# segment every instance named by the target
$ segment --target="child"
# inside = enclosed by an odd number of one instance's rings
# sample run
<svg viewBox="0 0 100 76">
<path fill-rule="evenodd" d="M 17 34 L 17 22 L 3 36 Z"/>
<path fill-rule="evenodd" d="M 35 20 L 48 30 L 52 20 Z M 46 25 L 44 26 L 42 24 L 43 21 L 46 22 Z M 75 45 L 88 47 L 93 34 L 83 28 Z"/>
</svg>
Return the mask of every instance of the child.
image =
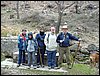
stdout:
<svg viewBox="0 0 100 76">
<path fill-rule="evenodd" d="M 29 34 L 28 32 L 28 38 L 27 43 L 28 45 L 27 46 L 28 58 L 28 65 L 30 69 L 31 65 L 31 58 L 32 60 L 32 64 L 34 69 L 36 69 L 36 59 L 35 54 L 37 49 L 37 45 L 35 39 L 34 40 L 33 35 L 31 31 Z"/>
<path fill-rule="evenodd" d="M 22 33 L 18 35 L 18 44 L 19 52 L 18 59 L 18 63 L 17 67 L 19 67 L 21 64 L 22 62 L 22 65 L 25 65 L 25 60 L 26 60 L 25 56 L 25 52 L 27 49 L 27 43 L 26 45 L 27 36 L 26 32 L 28 32 L 24 29 L 22 29 Z"/>
</svg>

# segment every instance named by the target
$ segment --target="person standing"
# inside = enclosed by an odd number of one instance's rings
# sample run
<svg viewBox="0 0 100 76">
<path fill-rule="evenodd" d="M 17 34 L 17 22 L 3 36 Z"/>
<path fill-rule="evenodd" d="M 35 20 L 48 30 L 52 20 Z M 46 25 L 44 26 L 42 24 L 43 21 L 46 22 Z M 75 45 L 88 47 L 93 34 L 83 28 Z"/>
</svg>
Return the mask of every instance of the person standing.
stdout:
<svg viewBox="0 0 100 76">
<path fill-rule="evenodd" d="M 51 32 L 47 34 L 44 41 L 45 41 L 46 48 L 47 52 L 47 57 L 48 65 L 48 69 L 55 68 L 57 66 L 56 63 L 56 58 L 57 46 L 57 42 L 56 41 L 57 37 L 55 33 L 55 29 L 56 31 L 55 27 L 52 27 L 50 28 Z"/>
<path fill-rule="evenodd" d="M 32 61 L 33 68 L 36 69 L 36 58 L 35 54 L 37 50 L 37 45 L 36 41 L 33 37 L 33 33 L 31 32 L 29 33 L 28 34 L 27 46 L 28 58 L 28 63 L 29 69 L 31 67 L 31 63 Z"/>
<path fill-rule="evenodd" d="M 70 40 L 73 40 L 80 41 L 80 39 L 74 36 L 70 33 L 69 34 L 67 25 L 63 25 L 65 26 L 62 26 L 62 31 L 58 36 L 56 41 L 57 41 L 58 44 L 59 42 L 59 55 L 58 62 L 59 60 L 58 64 L 60 69 L 63 59 L 63 54 L 65 54 L 66 58 L 67 65 L 70 65 L 70 58 L 69 60 L 70 50 L 69 48 L 70 44 Z"/>
<path fill-rule="evenodd" d="M 38 44 L 37 59 L 37 68 L 41 67 L 40 66 L 40 64 L 43 68 L 44 66 L 44 59 L 45 49 L 46 47 L 44 43 L 44 39 L 46 34 L 44 32 L 43 28 L 41 28 L 40 31 L 36 36 L 36 38 L 35 38 Z"/>
<path fill-rule="evenodd" d="M 28 32 L 24 29 L 22 29 L 22 33 L 18 35 L 18 44 L 19 52 L 18 59 L 18 63 L 17 67 L 19 67 L 22 62 L 22 65 L 25 65 L 25 52 L 27 49 L 27 44 L 26 39 L 27 41 L 27 36 L 26 32 Z"/>
</svg>

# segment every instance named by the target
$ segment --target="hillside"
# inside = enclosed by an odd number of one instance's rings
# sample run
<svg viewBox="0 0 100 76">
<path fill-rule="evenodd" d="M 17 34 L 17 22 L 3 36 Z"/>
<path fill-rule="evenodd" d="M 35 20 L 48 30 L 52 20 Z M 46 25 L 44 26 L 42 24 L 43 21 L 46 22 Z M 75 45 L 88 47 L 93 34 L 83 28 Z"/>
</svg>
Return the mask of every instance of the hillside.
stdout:
<svg viewBox="0 0 100 76">
<path fill-rule="evenodd" d="M 13 56 L 12 53 L 16 51 L 18 51 L 17 42 L 17 35 L 22 31 L 20 30 L 24 28 L 28 30 L 28 32 L 30 31 L 35 32 L 37 33 L 42 25 L 45 30 L 45 32 L 47 32 L 52 24 L 56 26 L 57 26 L 58 16 L 59 16 L 58 11 L 58 7 L 55 1 L 1 1 L 1 53 L 1 59 L 2 63 L 5 59 L 6 61 L 5 57 L 7 55 Z M 76 63 L 73 68 L 69 70 L 65 68 L 68 66 L 63 65 L 64 68 L 68 71 L 67 75 L 89 75 L 96 75 L 98 74 L 98 70 L 95 68 L 96 69 L 91 69 L 88 64 L 89 64 L 89 54 L 88 45 L 93 44 L 90 48 L 94 49 L 97 47 L 98 52 L 99 50 L 99 1 L 78 1 L 78 5 L 77 3 L 78 9 L 78 13 L 76 13 L 76 8 L 75 10 L 76 3 L 67 9 L 65 9 L 62 15 L 61 25 L 64 25 L 62 24 L 67 23 L 69 32 L 70 32 L 74 35 L 82 39 L 81 43 L 82 49 L 77 53 L 82 52 L 77 56 L 76 60 L 79 60 L 79 62 L 76 61 L 77 65 Z M 55 75 L 59 74 L 64 75 L 65 75 L 65 73 L 51 72 L 41 71 L 22 69 L 21 70 L 18 68 L 10 67 L 6 65 L 5 68 L 3 65 L 1 69 L 1 74 L 14 74 L 18 75 L 21 74 L 28 75 L 32 74 L 39 75 L 42 73 L 44 75 L 50 74 Z M 63 8 L 69 5 L 75 1 L 64 1 L 63 7 L 61 8 Z M 19 14 L 19 19 L 18 16 L 18 12 Z M 96 47 L 93 46 L 96 45 Z M 8 64 L 6 62 L 4 63 Z M 18 3 L 18 8 L 17 6 Z M 61 2 L 63 2 L 62 0 Z M 77 71 L 76 69 L 77 67 Z M 75 51 L 75 48 L 74 49 Z"/>
<path fill-rule="evenodd" d="M 37 30 L 41 27 L 39 26 L 44 26 L 45 29 L 48 30 L 50 26 L 50 24 L 54 24 L 56 25 L 58 17 L 57 6 L 55 2 L 56 1 L 19 1 L 19 13 L 20 19 L 17 19 L 16 6 L 17 1 L 1 1 L 1 35 L 3 36 L 7 36 L 7 34 L 18 35 L 21 29 L 24 28 L 28 29 L 30 31 L 39 31 Z M 99 14 L 99 2 L 97 1 L 79 1 L 78 7 L 79 6 L 81 7 L 79 15 L 75 13 L 75 9 L 74 5 L 65 10 L 62 19 L 62 24 L 66 22 L 68 23 L 69 31 L 76 34 L 78 33 L 79 35 L 83 40 L 83 46 L 86 46 L 86 44 L 90 44 L 92 43 L 98 46 L 99 46 Z M 73 2 L 74 1 L 65 1 L 65 6 Z M 91 7 L 88 6 L 91 5 Z"/>
</svg>

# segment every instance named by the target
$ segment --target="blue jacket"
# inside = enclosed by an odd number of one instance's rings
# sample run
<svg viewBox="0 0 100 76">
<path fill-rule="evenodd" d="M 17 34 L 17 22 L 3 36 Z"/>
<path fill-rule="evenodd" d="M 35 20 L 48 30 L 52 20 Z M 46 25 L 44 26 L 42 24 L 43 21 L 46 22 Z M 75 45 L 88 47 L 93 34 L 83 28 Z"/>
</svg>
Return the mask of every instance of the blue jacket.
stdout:
<svg viewBox="0 0 100 76">
<path fill-rule="evenodd" d="M 67 32 L 65 40 L 64 37 L 64 33 L 62 31 L 58 36 L 56 42 L 59 43 L 59 46 L 64 47 L 70 46 L 69 40 L 72 39 L 70 40 L 74 40 L 78 41 L 78 38 L 74 37 L 76 36 L 71 36 L 73 35 Z M 59 41 L 62 40 L 64 39 L 64 41 L 62 42 Z"/>
<path fill-rule="evenodd" d="M 37 42 L 39 47 L 41 48 L 45 46 L 44 39 L 46 35 L 47 34 L 42 35 L 42 36 L 39 34 L 37 34 L 35 39 L 36 39 Z"/>
<path fill-rule="evenodd" d="M 19 36 L 18 34 L 18 46 L 19 50 L 27 50 L 27 35 L 25 36 L 26 40 L 25 40 L 21 37 L 21 33 Z"/>
</svg>

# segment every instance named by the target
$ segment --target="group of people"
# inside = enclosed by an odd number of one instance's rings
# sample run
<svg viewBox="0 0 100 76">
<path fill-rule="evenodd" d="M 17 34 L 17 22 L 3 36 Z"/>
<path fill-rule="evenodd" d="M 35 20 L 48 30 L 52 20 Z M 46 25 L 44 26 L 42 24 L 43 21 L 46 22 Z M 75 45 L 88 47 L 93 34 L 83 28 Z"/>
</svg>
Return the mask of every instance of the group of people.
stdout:
<svg viewBox="0 0 100 76">
<path fill-rule="evenodd" d="M 69 44 L 70 39 L 73 40 L 80 41 L 80 39 L 74 36 L 68 32 L 68 28 L 67 25 L 63 25 L 61 29 L 62 29 L 62 33 L 61 31 L 57 36 L 56 33 L 56 29 L 53 25 L 50 29 L 50 32 L 47 34 L 45 34 L 44 30 L 41 28 L 39 33 L 35 36 L 37 37 L 33 37 L 33 33 L 31 32 L 30 32 L 27 34 L 25 29 L 23 29 L 21 34 L 19 34 L 18 39 L 18 46 L 19 50 L 18 63 L 17 67 L 19 67 L 21 64 L 22 62 L 22 65 L 26 65 L 25 62 L 26 64 L 25 52 L 29 53 L 28 54 L 28 64 L 29 68 L 30 68 L 32 64 L 34 68 L 39 68 L 40 66 L 44 67 L 45 63 L 44 65 L 44 54 L 47 53 L 47 61 L 48 69 L 55 68 L 60 68 L 63 61 L 63 54 L 67 55 L 66 56 L 66 60 L 68 65 L 70 65 L 70 61 L 69 57 L 70 53 L 70 48 L 69 50 L 70 42 Z M 57 60 L 56 55 L 58 46 L 59 44 L 59 51 L 58 66 L 57 65 Z M 38 55 L 35 55 L 36 54 Z"/>
</svg>

